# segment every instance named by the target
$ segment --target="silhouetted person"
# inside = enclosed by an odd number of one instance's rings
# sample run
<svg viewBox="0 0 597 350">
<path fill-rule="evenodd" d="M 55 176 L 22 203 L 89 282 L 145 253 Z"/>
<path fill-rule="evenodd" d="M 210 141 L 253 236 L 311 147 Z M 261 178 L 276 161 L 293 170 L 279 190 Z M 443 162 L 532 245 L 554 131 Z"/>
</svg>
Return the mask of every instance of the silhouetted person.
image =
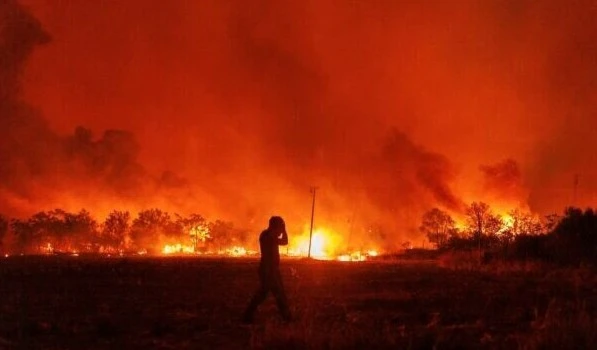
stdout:
<svg viewBox="0 0 597 350">
<path fill-rule="evenodd" d="M 243 316 L 243 322 L 248 323 L 252 323 L 254 314 L 258 307 L 266 298 L 268 293 L 271 291 L 275 298 L 282 317 L 285 321 L 291 321 L 291 315 L 283 285 L 279 267 L 280 256 L 278 246 L 288 244 L 288 237 L 286 232 L 284 220 L 278 216 L 272 216 L 269 221 L 269 227 L 261 233 L 259 239 L 261 255 L 259 270 L 260 287 L 252 298 Z"/>
</svg>

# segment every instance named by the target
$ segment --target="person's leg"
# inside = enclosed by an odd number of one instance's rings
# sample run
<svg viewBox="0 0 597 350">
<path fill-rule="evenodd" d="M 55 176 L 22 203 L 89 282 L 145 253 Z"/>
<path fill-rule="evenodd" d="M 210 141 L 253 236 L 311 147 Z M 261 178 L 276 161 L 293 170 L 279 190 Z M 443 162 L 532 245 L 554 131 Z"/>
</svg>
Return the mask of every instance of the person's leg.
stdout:
<svg viewBox="0 0 597 350">
<path fill-rule="evenodd" d="M 284 288 L 282 280 L 281 275 L 278 273 L 274 281 L 273 281 L 271 290 L 276 300 L 277 306 L 282 317 L 286 321 L 291 321 L 292 317 L 288 304 L 288 302 Z"/>
<path fill-rule="evenodd" d="M 243 315 L 243 322 L 247 323 L 251 323 L 253 320 L 254 314 L 259 306 L 266 299 L 269 289 L 268 282 L 260 272 L 260 286 L 253 296 L 248 305 Z"/>
</svg>

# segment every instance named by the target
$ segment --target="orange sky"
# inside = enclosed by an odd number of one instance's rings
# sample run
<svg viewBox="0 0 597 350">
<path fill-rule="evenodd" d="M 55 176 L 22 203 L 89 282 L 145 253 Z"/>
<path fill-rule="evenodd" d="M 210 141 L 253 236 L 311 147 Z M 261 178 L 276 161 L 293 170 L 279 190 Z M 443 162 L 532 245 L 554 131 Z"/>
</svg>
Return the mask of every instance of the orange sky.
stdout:
<svg viewBox="0 0 597 350">
<path fill-rule="evenodd" d="M 558 212 L 573 199 L 573 174 L 580 174 L 576 204 L 585 206 L 595 203 L 597 88 L 596 5 L 591 1 L 453 1 L 434 1 L 423 4 L 407 1 L 171 1 L 149 0 L 109 1 L 22 0 L 52 39 L 32 52 L 21 77 L 22 98 L 37 109 L 54 134 L 67 138 L 79 124 L 92 130 L 97 140 L 107 128 L 129 130 L 138 141 L 139 155 L 130 157 L 144 169 L 143 183 L 167 170 L 186 181 L 182 189 L 162 191 L 161 185 L 142 185 L 138 192 L 122 199 L 119 191 L 104 191 L 106 179 L 80 174 L 69 166 L 62 168 L 66 191 L 41 196 L 21 195 L 31 208 L 57 204 L 109 208 L 115 202 L 138 209 L 153 204 L 184 211 L 196 210 L 259 226 L 273 210 L 303 223 L 309 212 L 309 185 L 319 185 L 321 218 L 345 227 L 355 220 L 364 227 L 375 221 L 392 230 L 395 240 L 415 236 L 421 212 L 436 205 L 450 210 L 451 203 L 481 200 L 527 205 L 539 213 Z M 491 179 L 479 166 L 499 164 L 508 158 L 515 161 L 521 172 L 516 180 Z M 499 189 L 502 180 L 518 188 Z M 12 196 L 13 209 L 24 199 Z M 9 185 L 3 192 L 15 193 Z"/>
</svg>

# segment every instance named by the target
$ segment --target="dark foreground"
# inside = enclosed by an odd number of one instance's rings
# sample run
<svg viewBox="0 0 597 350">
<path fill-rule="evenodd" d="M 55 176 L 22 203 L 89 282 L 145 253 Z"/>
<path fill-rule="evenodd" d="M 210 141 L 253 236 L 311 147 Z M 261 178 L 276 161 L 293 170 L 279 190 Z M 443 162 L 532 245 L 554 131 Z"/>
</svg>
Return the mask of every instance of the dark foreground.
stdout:
<svg viewBox="0 0 597 350">
<path fill-rule="evenodd" d="M 349 348 L 459 349 L 468 348 L 595 348 L 597 344 L 597 289 L 596 278 L 591 270 L 512 271 L 507 269 L 492 271 L 443 269 L 431 262 L 421 263 L 388 262 L 346 263 L 300 261 L 283 261 L 283 272 L 287 291 L 296 320 L 288 325 L 280 322 L 272 297 L 263 305 L 253 326 L 240 326 L 240 316 L 257 283 L 256 260 L 203 260 L 195 258 L 93 259 L 70 257 L 19 257 L 0 260 L 0 348 L 86 349 L 179 349 L 310 348 L 338 349 Z"/>
</svg>

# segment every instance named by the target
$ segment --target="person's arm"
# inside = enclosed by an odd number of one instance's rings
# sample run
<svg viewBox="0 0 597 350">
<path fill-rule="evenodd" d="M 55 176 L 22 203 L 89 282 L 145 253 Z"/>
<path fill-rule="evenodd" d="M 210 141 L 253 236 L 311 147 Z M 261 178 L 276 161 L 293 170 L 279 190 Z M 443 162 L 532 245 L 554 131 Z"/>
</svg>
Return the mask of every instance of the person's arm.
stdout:
<svg viewBox="0 0 597 350">
<path fill-rule="evenodd" d="M 278 237 L 278 245 L 282 245 L 283 246 L 288 245 L 288 236 L 286 232 L 287 231 L 283 231 L 281 235 L 281 236 Z"/>
</svg>

